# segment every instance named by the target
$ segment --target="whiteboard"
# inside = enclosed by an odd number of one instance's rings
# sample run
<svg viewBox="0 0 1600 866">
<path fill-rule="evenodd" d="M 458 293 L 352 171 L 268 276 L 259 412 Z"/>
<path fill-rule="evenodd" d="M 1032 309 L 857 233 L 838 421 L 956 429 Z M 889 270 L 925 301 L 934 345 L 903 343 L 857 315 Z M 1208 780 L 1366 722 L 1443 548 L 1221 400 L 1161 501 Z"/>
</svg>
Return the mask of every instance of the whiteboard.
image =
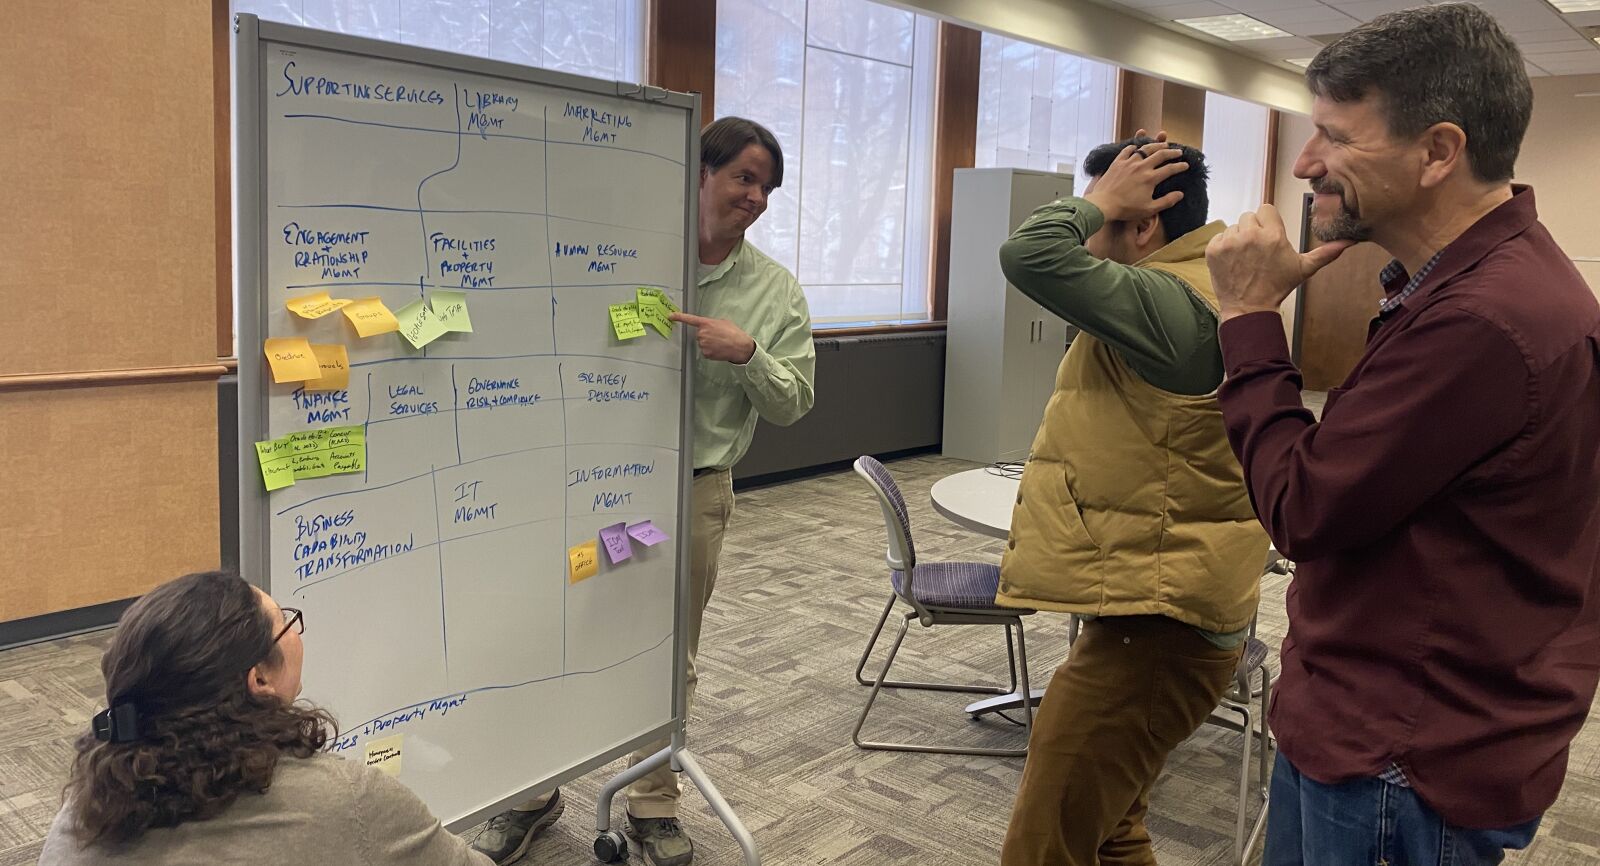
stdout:
<svg viewBox="0 0 1600 866">
<path fill-rule="evenodd" d="M 448 825 L 464 827 L 533 791 L 551 788 L 681 724 L 680 599 L 687 552 L 687 347 L 681 329 L 620 342 L 611 331 L 607 305 L 632 301 L 638 286 L 658 288 L 688 309 L 698 154 L 698 97 L 630 87 L 489 61 L 240 18 L 236 23 L 235 242 L 240 319 L 241 563 L 281 604 L 305 612 L 304 698 L 334 711 L 342 732 L 333 750 L 362 761 L 371 742 L 399 736 L 399 775 Z M 360 338 L 341 312 L 308 320 L 289 313 L 287 300 L 324 290 L 335 298 L 377 297 L 395 311 L 440 289 L 466 292 L 473 333 L 450 333 L 417 350 L 393 333 Z M 266 491 L 252 444 L 300 431 L 352 425 L 365 430 L 366 468 Z M 273 382 L 261 348 L 270 336 L 348 347 L 350 386 L 328 393 Z M 672 539 L 648 548 L 634 542 L 632 558 L 578 582 L 569 581 L 567 551 L 609 525 L 651 520 Z"/>
</svg>

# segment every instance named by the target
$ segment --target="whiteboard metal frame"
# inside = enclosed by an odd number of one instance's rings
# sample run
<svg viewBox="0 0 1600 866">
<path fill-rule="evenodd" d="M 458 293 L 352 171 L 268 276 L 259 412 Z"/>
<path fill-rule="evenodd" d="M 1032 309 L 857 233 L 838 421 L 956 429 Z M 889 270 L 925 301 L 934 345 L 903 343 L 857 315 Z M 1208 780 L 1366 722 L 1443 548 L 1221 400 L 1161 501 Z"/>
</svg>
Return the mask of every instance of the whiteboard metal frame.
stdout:
<svg viewBox="0 0 1600 866">
<path fill-rule="evenodd" d="M 271 572 L 269 496 L 261 484 L 258 466 L 249 457 L 267 429 L 265 363 L 259 347 L 264 337 L 266 262 L 259 245 L 264 242 L 267 166 L 265 79 L 263 42 L 318 49 L 615 98 L 627 98 L 686 110 L 684 256 L 683 289 L 685 310 L 696 310 L 701 108 L 700 94 L 679 93 L 652 86 L 617 83 L 482 58 L 259 20 L 254 14 L 234 15 L 233 66 L 233 279 L 237 299 L 240 397 L 238 401 L 240 562 L 246 580 L 267 589 Z M 691 372 L 696 342 L 685 334 L 682 341 L 677 533 L 678 553 L 674 624 L 674 683 L 671 720 L 600 754 L 578 757 L 570 768 L 445 824 L 454 831 L 470 827 L 529 797 L 586 774 L 646 744 L 670 735 L 672 768 L 687 771 L 736 837 L 750 865 L 759 862 L 749 835 L 686 750 L 687 661 L 685 641 L 689 614 L 693 469 L 693 389 Z M 607 815 L 597 815 L 600 832 L 608 829 Z"/>
</svg>

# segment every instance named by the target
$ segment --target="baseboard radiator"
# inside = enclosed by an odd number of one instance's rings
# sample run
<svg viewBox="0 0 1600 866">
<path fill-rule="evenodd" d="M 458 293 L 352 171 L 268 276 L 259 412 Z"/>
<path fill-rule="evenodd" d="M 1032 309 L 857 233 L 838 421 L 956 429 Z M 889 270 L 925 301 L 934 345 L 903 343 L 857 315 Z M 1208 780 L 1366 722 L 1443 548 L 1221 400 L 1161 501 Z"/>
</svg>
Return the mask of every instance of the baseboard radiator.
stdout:
<svg viewBox="0 0 1600 866">
<path fill-rule="evenodd" d="M 856 337 L 819 337 L 816 341 L 815 407 L 803 420 L 787 428 L 760 421 L 749 454 L 735 467 L 734 478 L 743 485 L 785 478 L 848 461 L 864 454 L 880 455 L 938 448 L 942 430 L 946 334 L 942 330 Z"/>
</svg>

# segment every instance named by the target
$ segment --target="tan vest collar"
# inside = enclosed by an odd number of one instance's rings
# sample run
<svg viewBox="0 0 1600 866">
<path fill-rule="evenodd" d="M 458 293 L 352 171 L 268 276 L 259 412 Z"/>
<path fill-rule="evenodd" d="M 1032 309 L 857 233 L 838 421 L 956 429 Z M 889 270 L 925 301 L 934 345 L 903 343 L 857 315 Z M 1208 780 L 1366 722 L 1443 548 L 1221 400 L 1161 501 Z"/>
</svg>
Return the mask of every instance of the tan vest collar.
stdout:
<svg viewBox="0 0 1600 866">
<path fill-rule="evenodd" d="M 1203 258 L 1207 246 L 1211 240 L 1225 230 L 1226 224 L 1219 220 L 1212 222 L 1190 232 L 1171 242 L 1135 264 L 1135 266 L 1144 266 L 1160 263 L 1174 263 Z"/>
</svg>

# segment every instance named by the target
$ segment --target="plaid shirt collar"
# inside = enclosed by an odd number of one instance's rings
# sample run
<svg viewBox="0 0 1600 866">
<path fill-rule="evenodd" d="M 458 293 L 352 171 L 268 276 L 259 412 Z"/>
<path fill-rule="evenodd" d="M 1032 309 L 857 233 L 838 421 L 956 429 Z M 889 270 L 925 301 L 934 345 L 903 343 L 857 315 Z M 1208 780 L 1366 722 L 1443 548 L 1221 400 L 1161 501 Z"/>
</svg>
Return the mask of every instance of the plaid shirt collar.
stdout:
<svg viewBox="0 0 1600 866">
<path fill-rule="evenodd" d="M 1391 287 L 1408 277 L 1404 267 L 1398 259 L 1394 259 L 1381 270 L 1379 278 L 1386 291 L 1386 296 L 1380 303 L 1379 310 L 1381 317 L 1391 314 L 1420 287 L 1443 255 L 1444 250 L 1440 250 L 1421 267 L 1415 275 L 1411 275 L 1398 292 L 1390 291 Z"/>
</svg>

